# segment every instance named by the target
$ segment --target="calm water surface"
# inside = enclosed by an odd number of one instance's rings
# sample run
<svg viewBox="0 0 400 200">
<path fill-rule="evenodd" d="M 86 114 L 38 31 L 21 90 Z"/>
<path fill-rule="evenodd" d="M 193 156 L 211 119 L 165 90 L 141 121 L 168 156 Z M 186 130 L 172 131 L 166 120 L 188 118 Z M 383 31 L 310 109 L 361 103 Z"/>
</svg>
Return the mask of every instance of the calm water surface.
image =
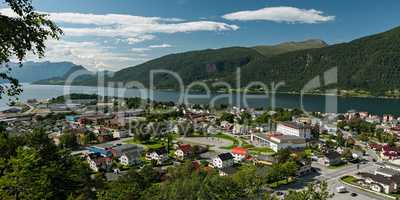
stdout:
<svg viewBox="0 0 400 200">
<path fill-rule="evenodd" d="M 150 93 L 146 90 L 132 89 L 121 89 L 119 90 L 111 88 L 92 87 L 82 86 L 69 86 L 71 87 L 62 86 L 36 85 L 24 84 L 23 87 L 24 92 L 18 97 L 23 101 L 34 98 L 39 99 L 45 99 L 54 97 L 69 93 L 77 93 L 96 94 L 109 96 L 132 97 L 143 97 L 148 98 Z M 392 114 L 400 116 L 400 99 L 367 98 L 347 97 L 337 97 L 337 108 L 338 112 L 345 112 L 352 109 L 359 111 L 367 111 L 371 113 L 382 115 L 383 114 Z M 303 98 L 304 109 L 308 111 L 319 111 L 323 112 L 335 110 L 334 108 L 326 108 L 326 101 L 330 101 L 336 97 L 314 96 L 310 95 Z M 276 107 L 295 108 L 295 107 L 299 108 L 301 104 L 300 95 L 282 94 L 276 94 L 275 103 Z M 182 98 L 181 93 L 174 91 L 153 91 L 152 94 L 154 100 L 159 101 L 173 101 L 175 102 Z M 271 99 L 266 96 L 256 95 L 255 98 L 247 98 L 247 103 L 249 107 L 257 108 L 260 107 L 267 107 L 271 105 Z M 239 95 L 238 99 L 236 94 L 221 96 L 222 94 L 211 94 L 211 98 L 218 96 L 220 97 L 217 103 L 229 103 L 229 97 L 232 97 L 232 101 L 235 105 L 239 105 L 236 102 L 240 101 L 240 105 L 244 105 L 243 95 Z M 189 103 L 209 104 L 210 98 L 188 98 Z M 7 100 L 0 100 L 0 110 L 7 109 Z"/>
</svg>

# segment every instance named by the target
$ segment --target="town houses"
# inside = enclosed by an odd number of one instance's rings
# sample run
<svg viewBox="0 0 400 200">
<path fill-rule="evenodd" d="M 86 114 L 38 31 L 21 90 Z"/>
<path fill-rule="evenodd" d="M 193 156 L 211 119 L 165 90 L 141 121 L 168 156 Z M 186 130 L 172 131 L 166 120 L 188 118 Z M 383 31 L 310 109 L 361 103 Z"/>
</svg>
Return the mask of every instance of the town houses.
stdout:
<svg viewBox="0 0 400 200">
<path fill-rule="evenodd" d="M 222 169 L 232 167 L 234 163 L 234 158 L 231 153 L 227 152 L 228 153 L 224 153 L 220 154 L 217 156 L 212 160 L 212 164 L 215 168 Z"/>
<path fill-rule="evenodd" d="M 33 124 L 42 126 L 49 139 L 61 148 L 69 148 L 74 156 L 81 156 L 94 173 L 103 173 L 105 177 L 122 176 L 129 170 L 141 170 L 145 165 L 166 174 L 170 168 L 189 163 L 198 170 L 214 171 L 221 176 L 233 176 L 236 172 L 249 167 L 255 167 L 268 171 L 272 169 L 279 171 L 275 177 L 273 173 L 266 173 L 273 182 L 268 184 L 278 184 L 288 181 L 301 181 L 303 177 L 320 173 L 324 176 L 337 173 L 340 180 L 344 176 L 353 176 L 357 186 L 367 190 L 384 194 L 392 194 L 398 192 L 398 180 L 400 168 L 400 147 L 397 143 L 400 129 L 395 116 L 386 115 L 382 117 L 364 112 L 351 111 L 347 113 L 313 113 L 307 115 L 295 109 L 259 110 L 235 107 L 213 110 L 201 105 L 182 106 L 171 103 L 155 103 L 155 112 L 145 106 L 141 109 L 118 107 L 125 104 L 118 101 L 118 105 L 104 102 L 99 104 L 77 106 L 72 113 L 71 110 L 55 114 L 37 114 L 29 116 L 18 116 L 19 110 L 9 113 L 3 113 L 3 116 L 13 116 L 8 118 L 3 118 L 3 122 L 9 124 L 8 130 L 29 129 Z M 100 105 L 104 110 L 91 107 Z"/>
</svg>

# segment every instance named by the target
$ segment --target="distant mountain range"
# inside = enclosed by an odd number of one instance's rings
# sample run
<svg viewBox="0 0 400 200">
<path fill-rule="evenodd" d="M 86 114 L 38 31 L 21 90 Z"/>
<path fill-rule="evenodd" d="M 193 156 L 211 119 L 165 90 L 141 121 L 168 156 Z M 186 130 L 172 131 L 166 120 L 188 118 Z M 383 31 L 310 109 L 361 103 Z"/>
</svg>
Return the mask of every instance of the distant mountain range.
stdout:
<svg viewBox="0 0 400 200">
<path fill-rule="evenodd" d="M 107 73 L 106 80 L 113 81 L 121 81 L 125 82 L 134 80 L 139 81 L 147 85 L 149 76 L 142 76 L 147 73 L 152 69 L 167 69 L 181 74 L 185 74 L 184 82 L 188 84 L 194 81 L 208 79 L 213 80 L 217 80 L 235 72 L 236 68 L 245 66 L 255 60 L 301 49 L 319 48 L 326 46 L 326 43 L 320 40 L 308 40 L 303 42 L 289 42 L 276 45 L 249 47 L 234 47 L 218 49 L 211 49 L 174 54 L 167 55 L 157 59 L 152 60 L 140 65 L 123 69 L 114 73 Z M 72 84 L 79 85 L 96 85 L 98 76 L 94 75 L 91 77 L 80 77 Z M 64 84 L 65 78 L 60 76 L 34 82 L 37 84 Z M 159 87 L 165 88 L 172 87 L 170 84 L 164 84 L 158 79 Z M 162 81 L 168 83 L 171 77 L 165 77 L 166 80 Z"/>
<path fill-rule="evenodd" d="M 71 73 L 71 71 L 79 70 L 80 69 L 85 69 L 81 66 L 76 65 L 70 62 L 25 62 L 21 68 L 18 63 L 9 63 L 9 66 L 13 69 L 9 72 L 11 76 L 16 78 L 22 83 L 29 83 L 45 79 L 48 79 L 58 77 L 64 77 L 67 73 Z M 0 72 L 5 72 L 6 70 L 4 67 Z"/>
<path fill-rule="evenodd" d="M 333 85 L 341 90 L 360 90 L 375 95 L 386 95 L 391 92 L 396 92 L 400 87 L 400 26 L 389 31 L 343 43 L 334 45 L 328 45 L 320 40 L 309 40 L 302 42 L 291 42 L 270 46 L 242 47 L 234 47 L 219 49 L 211 49 L 167 55 L 133 67 L 129 67 L 116 72 L 112 75 L 107 75 L 105 81 L 138 81 L 147 86 L 149 82 L 149 72 L 154 69 L 164 69 L 174 71 L 180 75 L 186 85 L 196 81 L 201 81 L 209 85 L 216 81 L 226 81 L 234 86 L 235 70 L 240 67 L 242 72 L 241 83 L 245 85 L 253 81 L 260 81 L 268 84 L 275 82 L 284 81 L 285 85 L 280 87 L 280 91 L 291 92 L 299 92 L 308 81 L 323 74 L 327 70 L 337 67 L 338 73 L 338 83 Z M 177 81 L 171 76 L 164 74 L 155 76 L 155 87 L 173 89 L 178 87 Z M 96 85 L 97 77 L 93 75 L 80 78 L 72 84 L 79 85 Z M 47 79 L 49 80 L 37 82 L 43 84 L 63 84 L 63 80 Z M 318 89 L 328 88 L 332 86 L 322 86 Z"/>
</svg>

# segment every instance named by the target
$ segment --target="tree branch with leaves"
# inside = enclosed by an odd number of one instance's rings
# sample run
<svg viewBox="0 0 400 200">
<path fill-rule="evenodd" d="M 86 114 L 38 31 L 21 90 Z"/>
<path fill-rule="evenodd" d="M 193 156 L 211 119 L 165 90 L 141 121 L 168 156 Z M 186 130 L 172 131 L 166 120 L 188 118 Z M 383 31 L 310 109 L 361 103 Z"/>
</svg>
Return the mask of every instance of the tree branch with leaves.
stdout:
<svg viewBox="0 0 400 200">
<path fill-rule="evenodd" d="M 22 62 L 28 53 L 32 53 L 40 58 L 44 56 L 46 47 L 45 42 L 49 39 L 59 39 L 63 32 L 55 23 L 48 19 L 48 15 L 37 12 L 33 8 L 31 0 L 3 0 L 14 13 L 12 16 L 6 15 L 4 13 L 0 13 L 0 81 L 5 82 L 0 85 L 0 99 L 6 95 L 10 97 L 13 97 L 20 94 L 22 90 L 18 80 L 10 75 L 12 68 L 9 63 L 13 58 L 19 61 L 19 67 L 22 67 Z"/>
</svg>

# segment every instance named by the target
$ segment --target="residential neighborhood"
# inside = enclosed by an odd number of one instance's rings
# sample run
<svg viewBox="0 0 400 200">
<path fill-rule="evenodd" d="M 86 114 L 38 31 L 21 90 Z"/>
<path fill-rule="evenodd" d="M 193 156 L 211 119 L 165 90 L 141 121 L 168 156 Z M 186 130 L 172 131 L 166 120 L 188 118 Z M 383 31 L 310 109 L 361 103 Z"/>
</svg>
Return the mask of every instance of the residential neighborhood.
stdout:
<svg viewBox="0 0 400 200">
<path fill-rule="evenodd" d="M 157 102 L 156 112 L 149 115 L 150 110 L 129 107 L 123 104 L 119 105 L 100 103 L 95 99 L 88 104 L 76 104 L 72 107 L 56 104 L 57 109 L 53 109 L 52 101 L 35 100 L 29 113 L 18 109 L 2 113 L 1 123 L 6 123 L 10 132 L 28 130 L 30 126 L 41 126 L 55 145 L 72 150 L 72 155 L 82 157 L 94 173 L 101 173 L 108 177 L 114 176 L 123 177 L 126 171 L 133 169 L 138 170 L 148 165 L 165 172 L 188 161 L 195 163 L 197 169 L 215 170 L 220 176 L 232 176 L 245 166 L 254 166 L 268 171 L 276 169 L 276 173 L 282 173 L 277 177 L 266 177 L 265 187 L 284 195 L 287 191 L 300 185 L 327 180 L 330 191 L 338 196 L 345 195 L 335 191 L 337 187 L 344 187 L 357 195 L 380 198 L 395 198 L 399 190 L 400 178 L 400 149 L 397 143 L 400 118 L 388 115 L 380 117 L 363 112 L 350 111 L 342 114 L 315 113 L 311 116 L 305 116 L 301 111 L 294 109 L 279 109 L 273 112 L 235 107 L 217 110 L 210 110 L 199 105 L 184 107 L 168 103 Z M 101 112 L 97 107 L 110 106 Z M 50 109 L 43 112 L 43 107 Z M 288 170 L 281 172 L 277 169 Z M 109 181 L 116 180 L 111 177 Z"/>
</svg>

